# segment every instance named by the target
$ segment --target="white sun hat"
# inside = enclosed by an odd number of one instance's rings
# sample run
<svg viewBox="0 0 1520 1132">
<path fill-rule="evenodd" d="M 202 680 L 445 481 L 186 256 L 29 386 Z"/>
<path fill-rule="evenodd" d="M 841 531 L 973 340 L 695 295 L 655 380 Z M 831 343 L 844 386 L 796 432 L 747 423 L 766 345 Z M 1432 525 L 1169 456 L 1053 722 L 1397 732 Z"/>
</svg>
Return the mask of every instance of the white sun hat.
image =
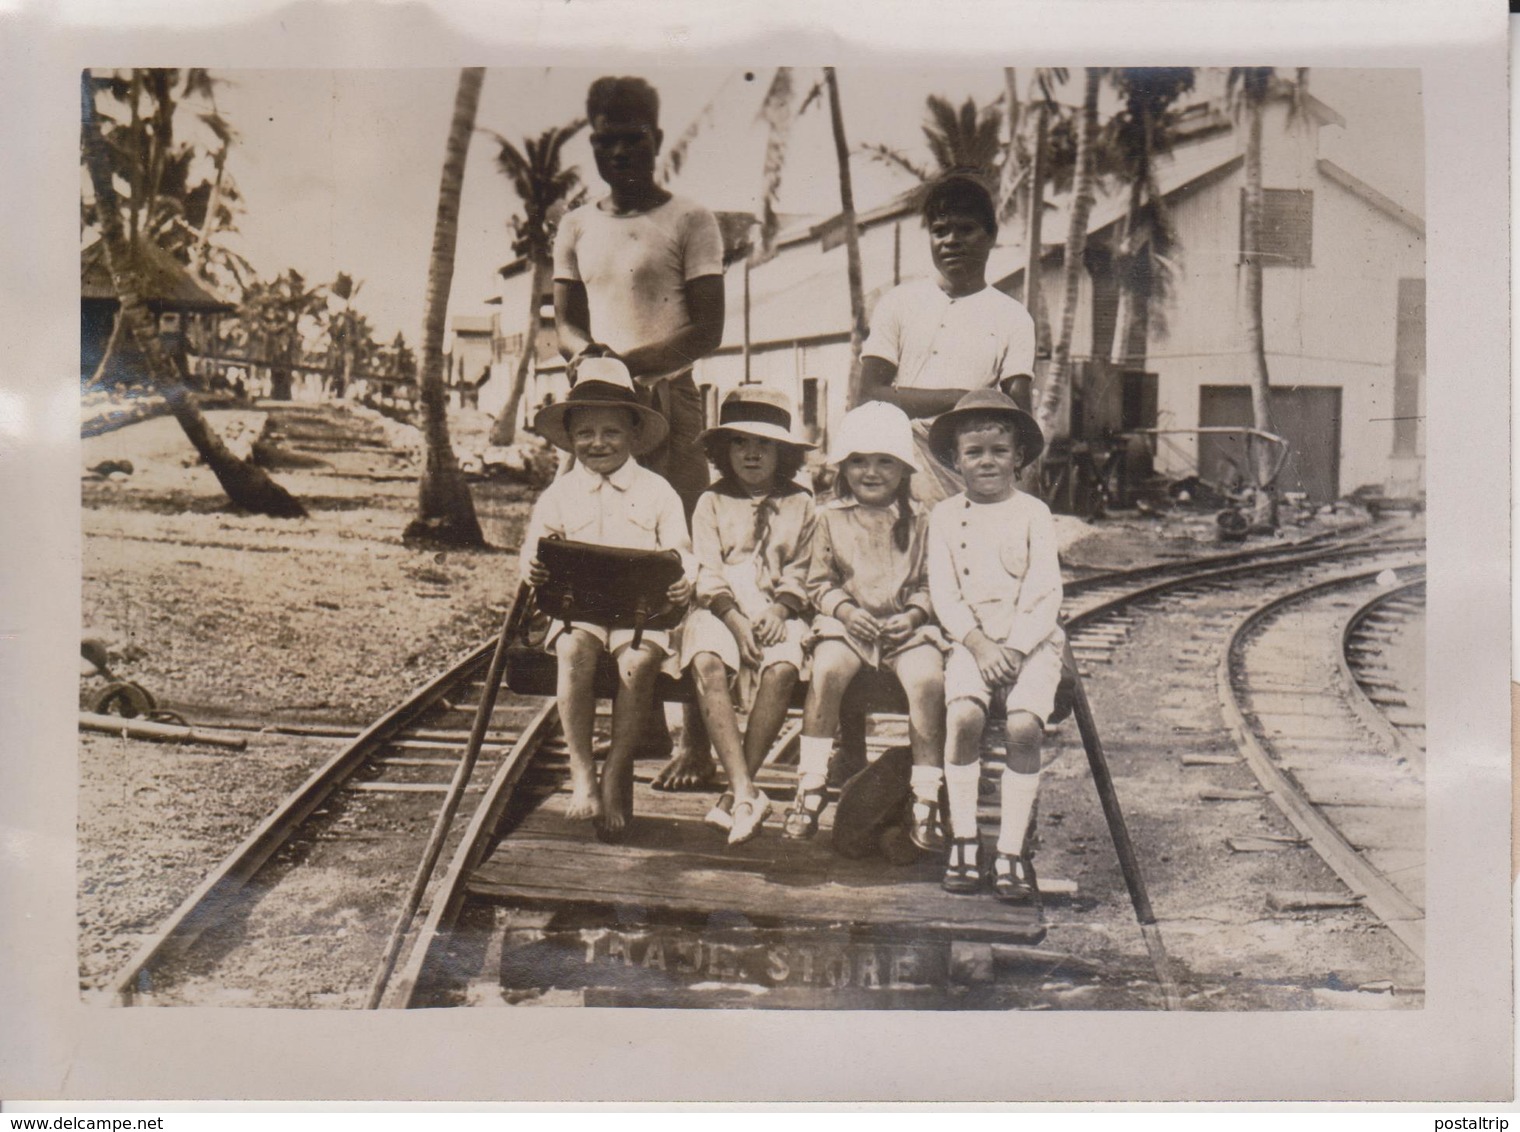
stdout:
<svg viewBox="0 0 1520 1132">
<path fill-rule="evenodd" d="M 915 472 L 923 471 L 916 456 L 911 421 L 901 409 L 887 402 L 869 401 L 849 412 L 840 423 L 829 457 L 830 465 L 839 465 L 853 455 L 885 454 L 894 457 Z"/>
</svg>

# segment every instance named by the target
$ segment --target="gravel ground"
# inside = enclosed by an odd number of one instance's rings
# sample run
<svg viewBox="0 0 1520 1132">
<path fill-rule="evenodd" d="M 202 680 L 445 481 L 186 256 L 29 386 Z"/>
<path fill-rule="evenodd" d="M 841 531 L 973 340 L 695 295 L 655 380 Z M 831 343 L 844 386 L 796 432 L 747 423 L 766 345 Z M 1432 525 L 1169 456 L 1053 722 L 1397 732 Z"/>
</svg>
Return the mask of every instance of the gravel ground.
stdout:
<svg viewBox="0 0 1520 1132">
<path fill-rule="evenodd" d="M 243 433 L 268 428 L 282 481 L 312 512 L 306 520 L 274 520 L 231 512 L 212 474 L 198 464 L 173 419 L 153 419 L 84 441 L 84 470 L 112 458 L 132 461 L 129 475 L 82 476 L 84 631 L 109 642 L 115 674 L 141 683 L 165 706 L 198 723 L 237 720 L 324 722 L 359 728 L 495 630 L 517 584 L 515 550 L 532 498 L 524 488 L 492 481 L 473 485 L 477 510 L 492 550 L 440 553 L 403 548 L 400 537 L 415 504 L 414 451 L 408 430 L 334 408 L 297 405 L 208 414 L 217 428 Z M 79 872 L 80 978 L 83 992 L 98 993 L 135 947 L 281 799 L 336 749 L 333 742 L 254 734 L 244 752 L 83 735 L 80 744 Z M 1117 519 L 1092 528 L 1072 518 L 1059 520 L 1064 558 L 1073 569 L 1107 569 L 1217 550 L 1207 518 Z M 478 413 L 456 421 L 465 448 L 486 424 Z M 80 703 L 86 707 L 105 684 L 99 676 L 80 676 Z"/>
</svg>

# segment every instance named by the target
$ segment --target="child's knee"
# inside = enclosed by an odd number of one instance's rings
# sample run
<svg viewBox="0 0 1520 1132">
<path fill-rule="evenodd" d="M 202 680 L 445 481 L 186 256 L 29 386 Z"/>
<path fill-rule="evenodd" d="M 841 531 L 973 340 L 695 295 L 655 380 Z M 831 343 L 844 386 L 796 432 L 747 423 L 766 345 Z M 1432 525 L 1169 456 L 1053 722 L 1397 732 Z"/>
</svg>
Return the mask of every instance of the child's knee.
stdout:
<svg viewBox="0 0 1520 1132">
<path fill-rule="evenodd" d="M 1026 750 L 1032 749 L 1037 751 L 1043 739 L 1043 727 L 1036 716 L 1026 711 L 1016 711 L 1009 714 L 1006 726 L 1007 737 L 1010 746 Z"/>
<path fill-rule="evenodd" d="M 700 653 L 692 660 L 691 667 L 699 686 L 706 688 L 727 687 L 727 668 L 716 653 Z"/>
<path fill-rule="evenodd" d="M 617 660 L 620 677 L 624 685 L 651 678 L 657 672 L 661 659 L 659 651 L 648 646 L 642 646 L 638 648 L 629 647 L 622 650 L 619 654 Z"/>
</svg>

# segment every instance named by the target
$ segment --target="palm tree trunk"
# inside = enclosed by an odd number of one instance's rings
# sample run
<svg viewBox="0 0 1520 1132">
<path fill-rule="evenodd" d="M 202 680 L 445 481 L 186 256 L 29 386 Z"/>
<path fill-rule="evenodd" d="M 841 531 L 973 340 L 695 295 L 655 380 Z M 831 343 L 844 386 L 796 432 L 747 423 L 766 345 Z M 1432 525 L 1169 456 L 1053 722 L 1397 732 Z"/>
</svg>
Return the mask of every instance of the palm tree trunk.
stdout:
<svg viewBox="0 0 1520 1132">
<path fill-rule="evenodd" d="M 516 367 L 506 403 L 493 424 L 490 438 L 492 445 L 504 447 L 510 445 L 515 441 L 516 420 L 530 365 L 535 358 L 543 290 L 553 266 L 540 259 L 535 259 L 531 272 L 530 293 L 523 348 Z"/>
<path fill-rule="evenodd" d="M 442 173 L 425 303 L 420 384 L 425 462 L 420 480 L 418 510 L 403 534 L 403 541 L 456 546 L 484 546 L 484 539 L 468 489 L 451 446 L 448 433 L 442 345 L 456 250 L 459 208 L 466 160 L 484 76 L 484 68 L 464 68 L 461 72 Z"/>
<path fill-rule="evenodd" d="M 1097 134 L 1097 102 L 1102 73 L 1099 68 L 1087 68 L 1085 93 L 1078 139 L 1075 179 L 1063 268 L 1063 301 L 1060 333 L 1052 353 L 1052 361 L 1038 407 L 1037 419 L 1047 438 L 1051 437 L 1056 418 L 1069 393 L 1072 343 L 1084 261 L 1087 225 L 1093 202 L 1093 155 Z"/>
<path fill-rule="evenodd" d="M 1245 188 L 1243 224 L 1244 291 L 1246 334 L 1251 370 L 1251 396 L 1254 428 L 1266 432 L 1273 432 L 1270 397 L 1270 382 L 1264 340 L 1263 285 L 1260 239 L 1263 212 L 1262 153 L 1263 98 L 1251 98 L 1247 108 L 1247 136 L 1244 162 Z M 1268 482 L 1272 478 L 1273 453 L 1264 442 L 1251 443 L 1255 458 L 1257 495 L 1252 518 L 1253 526 L 1275 528 L 1277 516 L 1276 486 Z"/>
<path fill-rule="evenodd" d="M 1044 202 L 1044 186 L 1046 178 L 1046 145 L 1049 126 L 1049 107 L 1042 102 L 1037 111 L 1034 152 L 1032 156 L 1029 195 L 1028 241 L 1023 302 L 1036 324 L 1037 353 L 1040 346 L 1049 346 L 1049 331 L 1041 312 L 1040 292 Z"/>
<path fill-rule="evenodd" d="M 82 83 L 83 138 L 86 162 L 97 204 L 103 245 L 119 304 L 118 316 L 146 361 L 148 376 L 163 397 L 189 440 L 218 480 L 233 504 L 249 511 L 277 517 L 306 517 L 304 506 L 258 467 L 233 456 L 206 420 L 195 397 L 165 350 L 145 307 L 142 284 L 123 227 L 105 143 L 98 124 L 87 70 Z"/>
<path fill-rule="evenodd" d="M 1143 200 L 1144 185 L 1138 179 L 1131 187 L 1128 209 L 1115 244 L 1116 252 L 1113 262 L 1115 268 L 1118 297 L 1115 319 L 1115 333 L 1110 352 L 1110 361 L 1115 370 L 1121 371 L 1130 367 L 1129 342 L 1133 335 L 1140 308 L 1135 291 L 1138 281 L 1134 274 L 1138 249 L 1136 239 L 1140 224 L 1140 212 Z"/>
<path fill-rule="evenodd" d="M 839 174 L 841 205 L 841 221 L 844 225 L 847 257 L 847 269 L 851 315 L 851 366 L 847 392 L 847 409 L 859 405 L 861 394 L 861 374 L 860 359 L 866 328 L 860 251 L 849 163 L 849 153 L 844 129 L 836 76 L 833 67 L 825 67 L 824 72 L 829 100 L 832 128 Z"/>
</svg>

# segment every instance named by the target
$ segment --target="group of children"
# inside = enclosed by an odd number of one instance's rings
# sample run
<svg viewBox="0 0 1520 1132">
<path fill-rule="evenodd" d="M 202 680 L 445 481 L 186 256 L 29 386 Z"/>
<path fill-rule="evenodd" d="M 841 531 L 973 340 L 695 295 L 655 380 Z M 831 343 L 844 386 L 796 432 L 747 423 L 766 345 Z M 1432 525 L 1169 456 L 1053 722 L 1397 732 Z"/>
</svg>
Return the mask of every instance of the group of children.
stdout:
<svg viewBox="0 0 1520 1132">
<path fill-rule="evenodd" d="M 621 836 L 631 812 L 633 754 L 660 669 L 689 671 L 729 787 L 706 816 L 735 845 L 757 836 L 774 809 L 754 777 L 782 727 L 796 683 L 808 680 L 796 793 L 781 822 L 785 838 L 811 839 L 827 804 L 826 781 L 845 691 L 862 668 L 890 670 L 907 695 L 911 751 L 912 839 L 921 850 L 946 854 L 943 887 L 952 893 L 978 893 L 988 882 L 998 899 L 1018 903 L 1034 897 L 1036 882 L 1025 845 L 1039 783 L 1040 745 L 1061 673 L 1064 640 L 1058 622 L 1061 588 L 1053 521 L 1045 504 L 1017 489 L 1018 475 L 1044 446 L 1035 420 L 995 388 L 972 391 L 932 423 L 928 442 L 935 458 L 964 478 L 965 490 L 927 511 L 913 499 L 912 477 L 925 474 L 907 415 L 887 402 L 869 401 L 848 414 L 838 428 L 828 463 L 837 471 L 831 498 L 819 503 L 797 477 L 810 445 L 795 433 L 789 399 L 763 386 L 743 386 L 729 395 L 701 441 L 720 478 L 698 501 L 688 537 L 679 499 L 664 480 L 633 462 L 665 437 L 665 420 L 642 404 L 615 359 L 597 359 L 564 401 L 541 411 L 535 430 L 574 455 L 574 467 L 540 496 L 522 547 L 529 582 L 545 580 L 535 549 L 546 535 L 638 549 L 676 549 L 687 568 L 667 598 L 692 607 L 677 635 L 646 630 L 636 649 L 631 634 L 582 623 L 559 628 L 547 646 L 558 656 L 558 699 L 570 756 L 573 816 L 594 819 L 603 838 Z M 1001 824 L 991 861 L 983 861 L 977 813 L 983 731 L 995 696 L 1007 706 L 1007 762 L 1001 779 Z M 620 679 L 609 751 L 599 784 L 592 755 L 592 676 L 602 650 L 615 657 Z"/>
</svg>

